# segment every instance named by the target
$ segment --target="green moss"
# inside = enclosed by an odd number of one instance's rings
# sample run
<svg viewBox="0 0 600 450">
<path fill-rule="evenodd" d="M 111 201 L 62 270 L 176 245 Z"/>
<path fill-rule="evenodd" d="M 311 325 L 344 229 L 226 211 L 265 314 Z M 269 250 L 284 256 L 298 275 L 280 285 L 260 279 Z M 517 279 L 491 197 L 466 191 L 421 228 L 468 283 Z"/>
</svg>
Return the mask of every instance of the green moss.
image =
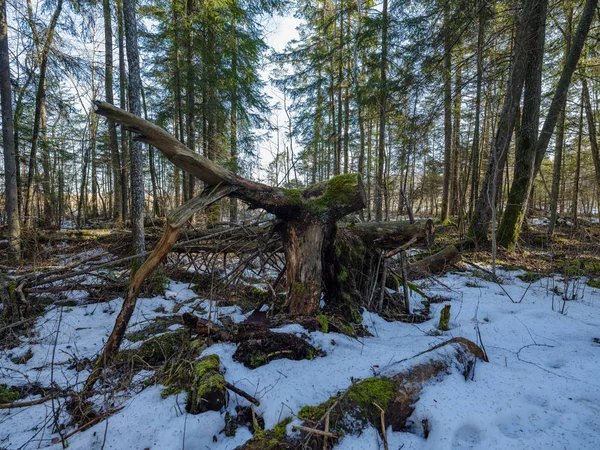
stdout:
<svg viewBox="0 0 600 450">
<path fill-rule="evenodd" d="M 587 285 L 593 288 L 600 289 L 600 280 L 596 279 L 594 280 L 588 280 Z"/>
<path fill-rule="evenodd" d="M 382 408 L 386 410 L 397 394 L 398 388 L 395 382 L 390 379 L 385 377 L 379 378 L 368 378 L 352 386 L 347 393 L 347 398 L 353 401 L 364 410 L 370 410 L 374 407 L 373 403 L 377 403 Z"/>
<path fill-rule="evenodd" d="M 440 318 L 438 326 L 438 329 L 442 331 L 448 331 L 449 329 L 450 313 L 450 305 L 445 305 L 440 314 Z"/>
<path fill-rule="evenodd" d="M 334 403 L 338 405 L 330 411 L 330 430 L 338 434 L 350 434 L 360 432 L 368 422 L 376 426 L 381 426 L 379 405 L 385 412 L 397 396 L 398 390 L 398 383 L 389 378 L 383 377 L 381 378 L 368 378 L 352 385 L 341 399 L 339 394 L 316 406 L 305 406 L 297 413 L 300 419 L 307 422 L 309 426 L 316 423 L 322 419 Z"/>
<path fill-rule="evenodd" d="M 499 228 L 497 233 L 498 239 L 497 238 L 498 244 L 502 246 L 511 252 L 514 250 L 517 243 L 520 231 L 520 226 L 522 222 L 522 218 L 523 212 L 521 206 L 515 203 L 511 205 L 511 198 L 509 198 L 507 207 L 506 208 Z"/>
<path fill-rule="evenodd" d="M 287 425 L 291 423 L 293 418 L 289 417 L 277 423 L 273 429 L 273 432 L 276 440 L 280 441 L 284 439 L 287 434 Z"/>
<path fill-rule="evenodd" d="M 0 385 L 0 403 L 10 403 L 14 402 L 18 400 L 20 396 L 18 392 L 19 391 L 14 390 L 10 388 L 5 385 Z"/>
<path fill-rule="evenodd" d="M 302 191 L 298 189 L 282 189 L 283 194 L 293 205 L 297 206 L 301 206 L 304 201 L 303 197 L 302 196 Z"/>
<path fill-rule="evenodd" d="M 251 355 L 251 357 L 250 364 L 251 368 L 257 368 L 268 363 L 268 360 L 265 355 L 258 353 Z"/>
<path fill-rule="evenodd" d="M 348 204 L 356 191 L 357 175 L 355 174 L 344 174 L 333 177 L 329 180 L 322 196 L 309 200 L 308 203 L 313 211 L 314 213 L 321 214 L 326 213 L 332 206 Z"/>
<path fill-rule="evenodd" d="M 194 415 L 209 410 L 220 410 L 227 400 L 226 389 L 226 384 L 223 376 L 220 372 L 220 360 L 218 356 L 213 354 L 205 357 L 198 361 L 183 361 L 181 376 L 171 388 L 168 392 L 175 393 L 177 388 L 184 388 L 187 392 L 187 397 L 186 410 Z"/>
<path fill-rule="evenodd" d="M 302 408 L 298 413 L 298 418 L 304 421 L 308 421 L 315 422 L 321 419 L 325 414 L 331 404 L 336 400 L 338 396 L 336 396 L 331 398 L 325 402 L 319 405 L 315 406 L 307 405 Z"/>
<path fill-rule="evenodd" d="M 293 295 L 300 296 L 304 294 L 305 290 L 306 289 L 304 284 L 299 282 L 294 282 L 292 286 L 292 293 Z"/>
<path fill-rule="evenodd" d="M 329 329 L 329 324 L 328 320 L 326 316 L 320 312 L 319 312 L 317 316 L 317 318 L 320 324 L 322 332 L 324 333 L 328 333 Z"/>
<path fill-rule="evenodd" d="M 543 275 L 539 273 L 533 272 L 528 272 L 524 274 L 516 275 L 516 277 L 527 283 L 532 283 L 537 281 L 544 277 L 543 276 Z"/>
</svg>

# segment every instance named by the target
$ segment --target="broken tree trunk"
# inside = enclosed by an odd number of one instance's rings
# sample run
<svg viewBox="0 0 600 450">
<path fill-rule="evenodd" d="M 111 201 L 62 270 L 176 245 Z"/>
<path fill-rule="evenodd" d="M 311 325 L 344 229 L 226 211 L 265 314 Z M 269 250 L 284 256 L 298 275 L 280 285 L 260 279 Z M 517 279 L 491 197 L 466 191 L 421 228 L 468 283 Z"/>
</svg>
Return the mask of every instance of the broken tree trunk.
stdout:
<svg viewBox="0 0 600 450">
<path fill-rule="evenodd" d="M 336 224 L 341 217 L 364 208 L 366 202 L 364 188 L 359 174 L 348 174 L 337 176 L 327 182 L 302 190 L 276 188 L 246 179 L 220 166 L 189 149 L 167 131 L 141 118 L 105 102 L 94 101 L 95 111 L 122 126 L 135 134 L 135 139 L 155 146 L 175 165 L 203 181 L 209 186 L 221 185 L 235 188 L 228 195 L 242 200 L 254 207 L 264 209 L 278 217 L 281 223 L 279 229 L 285 250 L 286 263 L 287 312 L 291 314 L 314 314 L 318 308 L 321 297 L 323 268 L 331 264 L 327 250 L 335 238 Z"/>
<path fill-rule="evenodd" d="M 312 448 L 332 448 L 337 442 L 330 440 L 324 445 L 324 436 L 338 438 L 345 435 L 361 433 L 367 425 L 371 425 L 381 432 L 391 425 L 393 431 L 406 431 L 408 419 L 415 409 L 415 405 L 424 386 L 428 383 L 440 381 L 454 370 L 459 370 L 466 380 L 472 379 L 476 361 L 488 361 L 486 353 L 478 345 L 464 338 L 458 337 L 433 347 L 411 358 L 394 363 L 388 367 L 386 376 L 368 378 L 351 385 L 346 391 L 339 393 L 317 406 L 305 406 L 298 413 L 298 417 L 305 422 L 296 428 L 301 431 L 300 437 L 282 435 L 276 445 L 271 440 L 272 447 L 264 446 L 264 435 L 273 438 L 271 434 L 257 435 L 240 448 L 246 450 L 269 448 L 287 448 L 291 449 Z M 397 364 L 406 367 L 397 373 L 391 368 Z M 385 426 L 382 428 L 382 418 Z"/>
</svg>

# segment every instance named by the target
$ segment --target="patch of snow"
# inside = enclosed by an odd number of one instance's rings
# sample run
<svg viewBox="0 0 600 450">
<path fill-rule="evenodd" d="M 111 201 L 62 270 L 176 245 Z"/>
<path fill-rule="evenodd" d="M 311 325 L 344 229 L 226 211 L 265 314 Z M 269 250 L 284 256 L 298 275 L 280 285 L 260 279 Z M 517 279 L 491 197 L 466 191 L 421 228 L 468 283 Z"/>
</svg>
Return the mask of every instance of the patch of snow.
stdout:
<svg viewBox="0 0 600 450">
<path fill-rule="evenodd" d="M 457 372 L 424 388 L 411 417 L 410 432 L 387 431 L 389 447 L 409 449 L 600 449 L 600 345 L 593 340 L 600 337 L 600 290 L 587 287 L 584 279 L 572 279 L 568 285 L 558 275 L 529 283 L 516 278 L 513 273 L 501 272 L 503 286 L 478 278 L 475 287 L 465 286 L 465 274 L 450 274 L 424 288 L 426 293 L 452 299 L 448 302 L 432 304 L 432 319 L 422 324 L 388 322 L 376 314 L 365 312 L 362 320 L 374 336 L 356 339 L 336 333 L 309 332 L 299 325 L 287 325 L 274 331 L 308 335 L 312 345 L 320 347 L 328 355 L 305 361 L 276 360 L 252 370 L 232 359 L 237 346 L 231 343 L 214 344 L 202 353 L 219 355 L 227 381 L 256 397 L 261 403 L 256 412 L 264 418 L 267 429 L 287 417 L 294 417 L 303 406 L 318 404 L 348 387 L 354 380 L 383 374 L 392 375 L 414 364 L 413 356 L 450 338 L 461 336 L 477 342 L 479 332 L 491 362 L 476 364 L 474 381 L 467 381 Z M 185 393 L 162 398 L 160 385 L 118 400 L 124 409 L 100 423 L 69 438 L 69 449 L 100 449 L 106 437 L 104 449 L 176 449 L 185 448 L 233 449 L 251 437 L 249 429 L 239 428 L 234 438 L 224 436 L 225 411 L 191 415 L 185 413 Z M 36 322 L 36 335 L 17 348 L 0 354 L 0 383 L 18 385 L 33 380 L 49 386 L 51 374 L 49 364 L 56 339 L 54 380 L 61 386 L 73 386 L 87 377 L 87 371 L 77 372 L 68 368 L 74 356 L 92 358 L 101 348 L 111 330 L 123 299 L 116 299 L 108 303 L 64 308 L 53 308 Z M 11 448 L 61 448 L 60 444 L 52 445 L 51 403 L 26 408 L 0 411 L 0 446 Z M 178 314 L 188 311 L 204 317 L 231 316 L 236 323 L 247 317 L 237 306 L 219 307 L 215 302 L 198 298 L 187 283 L 171 283 L 165 296 L 139 300 L 129 330 L 141 329 L 158 314 L 161 306 L 169 312 L 183 302 Z M 369 426 L 360 436 L 346 436 L 337 443 L 337 449 L 382 449 L 379 431 Z M 447 303 L 451 305 L 450 331 L 441 333 L 436 328 L 440 310 Z M 236 405 L 249 403 L 233 393 L 226 411 L 233 413 Z M 24 355 L 31 348 L 33 356 L 25 365 L 14 364 L 10 359 Z M 575 300 L 563 301 L 553 287 L 575 294 Z M 429 438 L 424 439 L 422 421 L 429 422 Z M 136 375 L 139 382 L 151 376 L 151 372 Z"/>
</svg>

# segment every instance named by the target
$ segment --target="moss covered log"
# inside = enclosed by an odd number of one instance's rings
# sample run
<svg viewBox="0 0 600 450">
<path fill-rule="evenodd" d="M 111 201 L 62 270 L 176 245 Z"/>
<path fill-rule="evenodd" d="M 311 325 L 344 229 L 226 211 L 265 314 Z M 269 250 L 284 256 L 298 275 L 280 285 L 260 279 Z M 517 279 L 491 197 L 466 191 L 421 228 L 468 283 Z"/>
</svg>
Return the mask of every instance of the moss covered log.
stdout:
<svg viewBox="0 0 600 450">
<path fill-rule="evenodd" d="M 209 410 L 218 411 L 227 403 L 228 395 L 224 378 L 220 371 L 220 360 L 218 356 L 213 354 L 206 357 L 196 362 L 193 369 L 194 377 L 187 391 L 186 411 L 192 414 L 198 414 Z"/>
<path fill-rule="evenodd" d="M 366 427 L 371 425 L 381 432 L 381 408 L 384 412 L 384 419 L 386 428 L 391 426 L 393 431 L 405 431 L 408 426 L 408 419 L 413 413 L 415 404 L 418 400 L 420 392 L 427 383 L 438 382 L 454 370 L 459 370 L 466 380 L 470 378 L 476 360 L 487 361 L 487 357 L 484 351 L 474 343 L 464 338 L 454 338 L 423 352 L 408 360 L 398 363 L 405 366 L 410 362 L 410 366 L 393 375 L 387 376 L 367 378 L 352 385 L 345 391 L 337 394 L 319 405 L 303 407 L 298 413 L 298 418 L 303 421 L 303 426 L 313 429 L 323 430 L 326 416 L 329 416 L 329 432 L 340 436 L 360 433 Z M 304 430 L 300 435 L 291 436 L 287 435 L 276 441 L 272 435 L 267 448 L 300 449 L 304 442 L 305 448 L 332 448 L 335 443 L 330 437 L 325 447 L 323 446 L 323 436 L 313 434 L 309 436 Z M 256 449 L 260 441 L 256 437 L 240 448 L 245 450 Z"/>
</svg>

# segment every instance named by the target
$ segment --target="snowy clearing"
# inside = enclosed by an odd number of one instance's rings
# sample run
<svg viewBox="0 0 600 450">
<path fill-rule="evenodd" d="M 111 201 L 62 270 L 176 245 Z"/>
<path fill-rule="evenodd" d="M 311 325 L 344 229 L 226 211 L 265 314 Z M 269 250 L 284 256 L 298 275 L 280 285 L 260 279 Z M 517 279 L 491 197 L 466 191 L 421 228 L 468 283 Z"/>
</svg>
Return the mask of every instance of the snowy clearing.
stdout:
<svg viewBox="0 0 600 450">
<path fill-rule="evenodd" d="M 256 397 L 262 403 L 254 411 L 264 418 L 266 430 L 287 417 L 295 418 L 286 430 L 302 421 L 294 417 L 303 405 L 316 405 L 348 387 L 355 379 L 396 373 L 411 364 L 411 357 L 451 337 L 461 336 L 478 342 L 478 329 L 491 362 L 476 364 L 474 381 L 468 381 L 457 371 L 442 381 L 425 386 L 411 419 L 412 425 L 408 432 L 387 432 L 389 449 L 600 449 L 600 290 L 587 286 L 584 279 L 571 279 L 568 284 L 558 276 L 526 283 L 515 276 L 524 272 L 501 272 L 502 286 L 465 272 L 447 275 L 425 285 L 426 293 L 452 299 L 447 302 L 432 304 L 432 319 L 422 324 L 389 323 L 376 315 L 364 312 L 364 323 L 374 336 L 355 339 L 336 333 L 308 332 L 298 325 L 287 325 L 284 331 L 309 335 L 309 342 L 327 352 L 326 356 L 304 361 L 277 360 L 256 369 L 248 369 L 233 359 L 234 343 L 213 344 L 202 353 L 219 355 L 227 381 Z M 109 400 L 96 397 L 95 402 L 108 408 L 124 407 L 118 413 L 67 440 L 70 449 L 233 449 L 253 437 L 250 429 L 241 426 L 233 437 L 225 437 L 225 411 L 192 415 L 185 413 L 185 393 L 162 398 L 160 385 L 145 387 L 143 381 L 152 374 L 141 371 L 130 389 Z M 37 321 L 35 335 L 23 340 L 22 346 L 0 353 L 0 384 L 15 386 L 36 382 L 43 386 L 74 387 L 88 376 L 88 369 L 77 371 L 77 363 L 98 353 L 111 330 L 123 299 L 116 299 L 112 302 L 51 309 Z M 49 401 L 32 407 L 0 410 L 0 449 L 62 448 L 52 427 L 53 404 Z M 171 282 L 165 296 L 139 300 L 129 330 L 136 331 L 161 316 L 190 311 L 207 318 L 216 308 L 213 302 L 198 298 L 186 283 Z M 378 430 L 369 427 L 359 436 L 344 436 L 335 448 L 368 450 L 384 448 Z M 451 303 L 450 332 L 439 332 L 436 327 L 441 307 Z M 218 309 L 219 315 L 229 315 L 236 323 L 246 318 L 236 306 Z M 227 410 L 234 415 L 235 405 L 250 405 L 247 401 L 232 394 Z M 429 437 L 424 439 L 422 422 L 426 419 L 429 425 Z M 564 302 L 559 294 L 566 292 L 570 300 Z M 18 359 L 29 353 L 30 357 L 24 364 Z M 126 340 L 125 348 L 140 344 Z M 418 295 L 413 294 L 411 302 L 419 302 Z M 38 399 L 33 395 L 19 401 Z"/>
</svg>

